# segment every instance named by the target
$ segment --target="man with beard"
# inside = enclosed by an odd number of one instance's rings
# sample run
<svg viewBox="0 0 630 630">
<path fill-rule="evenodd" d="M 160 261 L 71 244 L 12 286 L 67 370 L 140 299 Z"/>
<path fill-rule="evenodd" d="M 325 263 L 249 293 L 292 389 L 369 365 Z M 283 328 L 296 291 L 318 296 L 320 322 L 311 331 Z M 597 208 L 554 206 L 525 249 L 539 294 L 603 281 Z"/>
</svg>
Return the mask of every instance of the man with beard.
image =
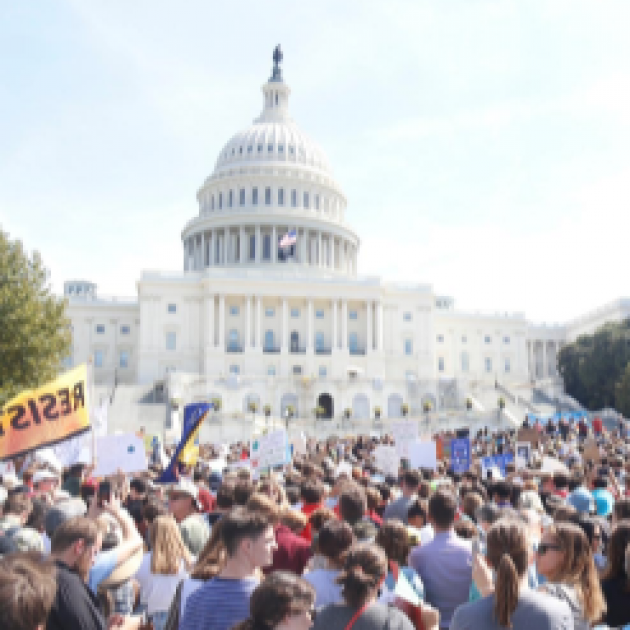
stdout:
<svg viewBox="0 0 630 630">
<path fill-rule="evenodd" d="M 84 517 L 74 517 L 61 524 L 55 531 L 51 543 L 51 558 L 56 566 L 57 589 L 53 606 L 46 625 L 46 630 L 106 630 L 110 628 L 132 629 L 139 627 L 140 618 L 113 616 L 107 621 L 98 609 L 96 598 L 87 585 L 90 570 L 101 547 L 102 537 L 94 521 Z"/>
</svg>

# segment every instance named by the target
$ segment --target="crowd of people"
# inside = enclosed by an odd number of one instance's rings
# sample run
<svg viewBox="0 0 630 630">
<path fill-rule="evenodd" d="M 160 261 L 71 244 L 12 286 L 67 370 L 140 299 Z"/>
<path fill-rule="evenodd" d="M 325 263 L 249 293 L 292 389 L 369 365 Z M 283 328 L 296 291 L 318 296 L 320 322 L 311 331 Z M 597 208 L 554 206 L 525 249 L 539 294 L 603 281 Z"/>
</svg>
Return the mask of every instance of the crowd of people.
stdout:
<svg viewBox="0 0 630 630">
<path fill-rule="evenodd" d="M 93 469 L 80 463 L 64 469 L 50 456 L 15 459 L 15 471 L 3 474 L 0 486 L 0 628 L 15 630 L 103 630 L 107 628 L 170 630 L 313 630 L 549 629 L 622 628 L 630 625 L 630 442 L 622 429 L 607 432 L 602 426 L 539 426 L 526 464 L 514 461 L 489 473 L 481 466 L 482 457 L 516 452 L 518 430 L 481 431 L 469 437 L 472 457 L 468 471 L 455 473 L 447 454 L 431 469 L 412 469 L 403 458 L 397 475 L 385 475 L 373 456 L 379 444 L 394 444 L 391 436 L 354 436 L 305 441 L 286 464 L 263 472 L 250 467 L 248 444 L 201 445 L 194 466 L 176 466 L 177 483 L 159 484 L 159 464 L 133 476 L 120 473 L 106 479 L 93 479 Z M 440 434 L 432 438 L 445 443 L 454 435 Z M 552 471 L 542 465 L 547 460 L 557 463 Z"/>
</svg>

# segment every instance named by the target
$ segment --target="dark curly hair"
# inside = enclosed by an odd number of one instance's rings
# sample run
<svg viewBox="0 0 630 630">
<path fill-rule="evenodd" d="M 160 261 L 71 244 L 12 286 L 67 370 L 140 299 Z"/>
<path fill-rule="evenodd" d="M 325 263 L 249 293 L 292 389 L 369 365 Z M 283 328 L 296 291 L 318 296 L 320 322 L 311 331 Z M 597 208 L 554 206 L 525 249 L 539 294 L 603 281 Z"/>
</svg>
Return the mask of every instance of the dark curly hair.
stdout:
<svg viewBox="0 0 630 630">
<path fill-rule="evenodd" d="M 402 566 L 406 565 L 411 546 L 407 530 L 402 522 L 394 519 L 384 522 L 376 537 L 375 541 L 384 551 L 389 561 L 393 561 Z"/>
<path fill-rule="evenodd" d="M 376 590 L 380 582 L 386 577 L 388 565 L 385 553 L 379 546 L 367 543 L 361 543 L 353 546 L 346 552 L 342 571 L 335 581 L 342 586 L 342 595 L 346 603 L 353 608 L 360 608 L 372 593 Z"/>
</svg>

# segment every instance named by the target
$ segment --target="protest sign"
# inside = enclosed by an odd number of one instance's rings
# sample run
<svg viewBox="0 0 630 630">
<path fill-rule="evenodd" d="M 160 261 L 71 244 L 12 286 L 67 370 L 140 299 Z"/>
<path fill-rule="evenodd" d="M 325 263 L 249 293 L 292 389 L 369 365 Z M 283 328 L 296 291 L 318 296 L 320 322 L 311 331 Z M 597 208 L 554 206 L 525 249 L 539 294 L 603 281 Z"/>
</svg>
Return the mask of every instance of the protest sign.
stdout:
<svg viewBox="0 0 630 630">
<path fill-rule="evenodd" d="M 529 427 L 523 427 L 518 430 L 517 436 L 517 442 L 527 442 L 536 447 L 540 439 L 540 435 L 536 428 Z"/>
<path fill-rule="evenodd" d="M 269 468 L 287 463 L 288 443 L 286 430 L 279 429 L 254 439 L 250 457 L 252 468 L 257 470 Z"/>
<path fill-rule="evenodd" d="M 454 473 L 462 474 L 470 469 L 471 461 L 471 457 L 470 438 L 458 438 L 451 441 L 451 458 L 452 468 Z"/>
<path fill-rule="evenodd" d="M 306 454 L 307 450 L 306 438 L 304 432 L 301 432 L 299 436 L 294 437 L 291 442 L 293 449 L 293 455 L 299 455 Z"/>
<path fill-rule="evenodd" d="M 583 459 L 585 462 L 592 461 L 596 464 L 600 461 L 600 453 L 598 445 L 595 439 L 589 438 L 584 441 Z"/>
<path fill-rule="evenodd" d="M 417 440 L 410 444 L 409 451 L 409 461 L 412 469 L 422 468 L 436 470 L 437 466 L 437 451 L 436 442 L 432 441 L 423 441 Z"/>
<path fill-rule="evenodd" d="M 0 416 L 0 461 L 22 455 L 46 445 L 52 445 L 76 435 L 88 431 L 90 427 L 89 410 L 90 406 L 87 367 L 83 365 L 63 374 L 57 379 L 36 390 L 28 390 L 15 397 L 6 404 Z"/>
<path fill-rule="evenodd" d="M 416 441 L 418 437 L 418 422 L 397 420 L 391 422 L 391 431 L 395 441 L 396 450 L 400 458 L 409 458 L 409 444 Z"/>
<path fill-rule="evenodd" d="M 532 443 L 526 442 L 517 442 L 515 450 L 516 455 L 515 460 L 517 471 L 527 467 L 531 458 Z"/>
<path fill-rule="evenodd" d="M 125 473 L 136 473 L 147 469 L 147 460 L 143 440 L 132 434 L 124 434 L 122 435 L 113 435 L 97 438 L 97 449 L 98 455 L 97 466 L 93 473 L 93 477 L 103 477 L 114 474 L 119 470 Z"/>
<path fill-rule="evenodd" d="M 382 445 L 378 445 L 373 452 L 377 468 L 381 470 L 386 476 L 391 476 L 398 477 L 400 458 L 394 446 Z"/>
<path fill-rule="evenodd" d="M 500 471 L 502 477 L 506 476 L 506 465 L 514 461 L 514 456 L 511 452 L 507 454 L 497 455 L 482 458 L 482 477 L 487 479 L 486 471 L 495 468 Z"/>
</svg>

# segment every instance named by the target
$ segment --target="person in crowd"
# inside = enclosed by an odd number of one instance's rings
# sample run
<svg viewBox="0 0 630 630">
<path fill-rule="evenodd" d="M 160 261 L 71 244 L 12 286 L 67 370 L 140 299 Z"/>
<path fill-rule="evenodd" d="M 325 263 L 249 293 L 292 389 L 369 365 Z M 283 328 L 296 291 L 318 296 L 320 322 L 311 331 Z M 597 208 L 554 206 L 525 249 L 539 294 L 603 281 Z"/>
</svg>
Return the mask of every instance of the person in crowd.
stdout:
<svg viewBox="0 0 630 630">
<path fill-rule="evenodd" d="M 434 532 L 432 527 L 428 520 L 428 499 L 417 498 L 411 504 L 408 510 L 408 522 L 407 531 L 411 538 L 415 541 L 415 545 L 426 544 L 434 539 Z"/>
<path fill-rule="evenodd" d="M 323 485 L 314 479 L 308 479 L 301 485 L 301 499 L 302 503 L 301 512 L 308 518 L 315 511 L 323 506 L 323 498 L 325 493 Z M 301 534 L 309 543 L 312 541 L 312 534 L 309 522 L 305 527 Z"/>
<path fill-rule="evenodd" d="M 367 516 L 377 528 L 381 527 L 383 523 L 382 516 L 378 513 L 378 509 L 381 503 L 381 495 L 378 489 L 373 486 L 367 487 L 365 492 L 367 500 Z"/>
<path fill-rule="evenodd" d="M 151 551 L 144 555 L 142 562 L 135 576 L 140 586 L 140 602 L 145 605 L 149 619 L 153 622 L 154 630 L 163 630 L 165 625 L 169 607 L 179 582 L 188 576 L 189 571 L 193 564 L 193 559 L 183 541 L 175 520 L 170 516 L 159 516 L 153 523 L 150 530 Z"/>
<path fill-rule="evenodd" d="M 234 498 L 234 483 L 227 481 L 223 481 L 216 491 L 215 504 L 213 511 L 206 515 L 206 518 L 211 528 L 225 513 L 230 511 L 235 505 Z"/>
<path fill-rule="evenodd" d="M 180 625 L 180 630 L 202 630 L 208 628 L 215 630 L 228 630 L 234 625 L 247 618 L 249 609 L 249 598 L 259 583 L 259 570 L 272 563 L 276 542 L 272 523 L 261 512 L 254 512 L 238 507 L 221 519 L 221 535 L 227 556 L 226 562 L 220 573 L 214 578 L 206 582 L 189 596 Z"/>
<path fill-rule="evenodd" d="M 32 501 L 26 494 L 22 493 L 9 494 L 4 506 L 3 515 L 0 519 L 0 535 L 6 534 L 16 530 L 24 526 L 28 519 L 32 509 Z"/>
<path fill-rule="evenodd" d="M 601 585 L 606 603 L 606 612 L 601 621 L 611 627 L 618 627 L 630 624 L 630 520 L 622 520 L 616 523 L 608 544 L 607 563 L 602 576 Z"/>
<path fill-rule="evenodd" d="M 493 487 L 493 499 L 495 504 L 500 508 L 511 508 L 512 487 L 510 483 L 502 480 L 495 483 Z"/>
<path fill-rule="evenodd" d="M 408 524 L 408 509 L 415 499 L 420 482 L 420 472 L 413 470 L 406 470 L 402 477 L 401 484 L 401 496 L 387 505 L 383 515 L 383 521 L 396 518 L 406 524 Z"/>
<path fill-rule="evenodd" d="M 455 609 L 459 605 L 468 601 L 472 577 L 472 550 L 470 541 L 465 541 L 456 535 L 453 528 L 455 521 L 457 506 L 456 498 L 448 489 L 438 489 L 429 500 L 429 520 L 435 532 L 435 538 L 425 545 L 421 545 L 410 551 L 409 564 L 421 578 L 425 588 L 425 600 L 440 611 L 440 628 L 448 628 Z"/>
<path fill-rule="evenodd" d="M 87 468 L 85 464 L 81 463 L 77 463 L 70 466 L 66 479 L 62 485 L 62 489 L 67 492 L 70 496 L 75 498 L 80 497 L 80 491 L 84 476 Z"/>
<path fill-rule="evenodd" d="M 0 562 L 0 628 L 11 630 L 44 630 L 47 620 L 55 598 L 56 590 L 55 569 L 51 562 L 42 562 L 40 557 L 24 554 L 14 554 Z"/>
<path fill-rule="evenodd" d="M 59 477 L 57 474 L 45 469 L 40 469 L 35 471 L 32 478 L 33 490 L 33 495 L 44 498 L 48 503 L 52 504 L 54 501 L 55 493 L 59 485 Z"/>
<path fill-rule="evenodd" d="M 317 541 L 317 551 L 326 561 L 326 566 L 314 569 L 303 576 L 314 587 L 316 595 L 315 606 L 318 609 L 325 605 L 342 602 L 341 587 L 336 581 L 341 571 L 343 554 L 354 544 L 354 537 L 352 529 L 347 522 L 331 519 L 320 529 Z"/>
<path fill-rule="evenodd" d="M 233 630 L 257 630 L 261 629 L 270 630 L 308 630 L 312 627 L 313 609 L 315 594 L 312 586 L 306 581 L 291 573 L 279 571 L 268 576 L 256 589 L 251 596 L 249 617 L 244 621 L 234 626 Z"/>
<path fill-rule="evenodd" d="M 200 512 L 202 507 L 198 499 L 199 488 L 192 482 L 181 477 L 176 484 L 170 491 L 168 504 L 170 512 L 179 526 L 182 537 L 188 549 L 193 556 L 198 556 L 208 539 L 210 532 L 205 518 Z"/>
<path fill-rule="evenodd" d="M 329 605 L 318 611 L 313 628 L 319 630 L 414 630 L 414 626 L 406 615 L 397 608 L 378 603 L 379 588 L 386 577 L 388 569 L 386 555 L 378 545 L 356 544 L 346 552 L 341 573 L 337 579 L 342 588 L 343 603 Z"/>
<path fill-rule="evenodd" d="M 537 570 L 547 581 L 538 589 L 567 603 L 571 609 L 576 630 L 585 630 L 602 617 L 606 607 L 588 539 L 580 527 L 572 523 L 563 522 L 554 524 L 546 529 L 536 552 L 536 562 Z"/>
<path fill-rule="evenodd" d="M 449 630 L 498 630 L 506 627 L 515 630 L 569 630 L 573 628 L 573 618 L 568 605 L 550 596 L 533 592 L 528 585 L 528 567 L 532 559 L 531 547 L 525 526 L 516 519 L 501 518 L 491 525 L 487 533 L 487 549 L 485 558 L 478 553 L 475 557 L 475 577 L 484 598 L 456 607 Z M 492 575 L 493 569 L 496 573 L 496 581 Z"/>
</svg>

